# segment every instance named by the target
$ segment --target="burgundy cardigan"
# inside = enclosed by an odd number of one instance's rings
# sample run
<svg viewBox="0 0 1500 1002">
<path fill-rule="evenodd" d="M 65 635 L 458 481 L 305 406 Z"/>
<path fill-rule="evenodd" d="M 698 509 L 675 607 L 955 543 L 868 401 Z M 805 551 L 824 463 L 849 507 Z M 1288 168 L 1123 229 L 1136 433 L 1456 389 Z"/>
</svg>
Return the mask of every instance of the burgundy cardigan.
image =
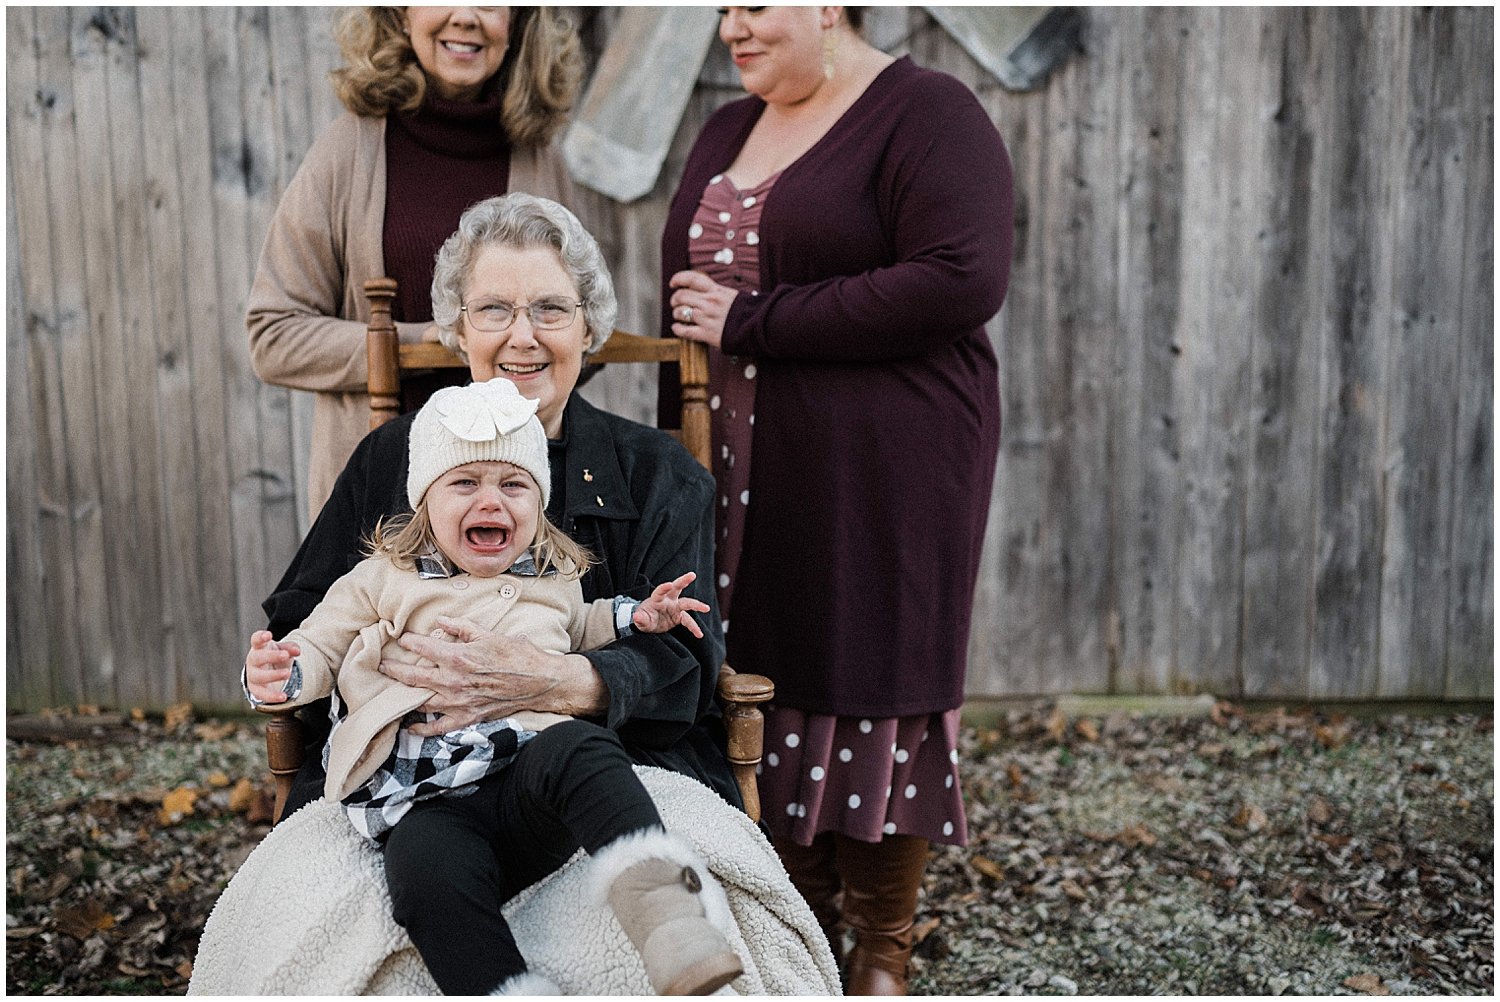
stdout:
<svg viewBox="0 0 1500 1002">
<path fill-rule="evenodd" d="M 760 294 L 738 296 L 727 317 L 722 349 L 756 359 L 758 381 L 748 521 L 727 640 L 729 664 L 774 679 L 778 703 L 822 714 L 900 716 L 949 710 L 962 704 L 973 597 L 999 446 L 1000 414 L 997 359 L 983 325 L 1000 309 L 1007 287 L 1013 228 L 1011 166 L 1004 144 L 975 96 L 959 81 L 901 59 L 887 67 L 819 143 L 786 169 L 767 197 L 760 231 Z M 662 331 L 670 334 L 668 277 L 687 265 L 687 229 L 707 182 L 730 165 L 765 106 L 754 96 L 728 104 L 708 120 L 688 159 L 663 235 Z"/>
</svg>

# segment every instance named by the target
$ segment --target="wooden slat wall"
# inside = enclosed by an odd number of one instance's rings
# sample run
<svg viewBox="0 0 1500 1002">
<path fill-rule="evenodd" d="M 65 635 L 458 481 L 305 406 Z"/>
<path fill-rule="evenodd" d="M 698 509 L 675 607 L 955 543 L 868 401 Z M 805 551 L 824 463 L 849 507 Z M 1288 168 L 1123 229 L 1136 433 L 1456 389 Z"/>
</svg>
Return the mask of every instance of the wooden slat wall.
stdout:
<svg viewBox="0 0 1500 1002">
<path fill-rule="evenodd" d="M 1099 8 L 1089 10 L 1081 50 L 1039 92 L 1004 92 L 919 8 L 870 8 L 868 34 L 883 47 L 958 76 L 975 90 L 1009 143 L 1016 169 L 1018 226 L 1011 296 L 991 328 L 1003 362 L 1005 434 L 971 642 L 971 696 L 1068 692 L 1189 693 L 1290 699 L 1493 698 L 1493 14 L 1489 9 Z M 262 622 L 259 606 L 300 539 L 310 408 L 307 396 L 261 385 L 250 371 L 243 305 L 264 230 L 307 145 L 338 110 L 325 76 L 337 62 L 329 8 L 11 8 L 7 10 L 7 698 L 12 709 L 72 703 L 236 705 L 244 638 Z M 659 233 L 673 185 L 700 123 L 739 90 L 734 69 L 715 45 L 654 193 L 625 207 L 594 197 L 579 212 L 594 221 L 617 274 L 624 327 L 655 330 Z M 647 420 L 654 407 L 654 377 L 641 371 L 599 378 L 584 392 L 607 407 Z M 591 51 L 607 43 L 616 15 L 607 8 L 580 12 Z"/>
</svg>

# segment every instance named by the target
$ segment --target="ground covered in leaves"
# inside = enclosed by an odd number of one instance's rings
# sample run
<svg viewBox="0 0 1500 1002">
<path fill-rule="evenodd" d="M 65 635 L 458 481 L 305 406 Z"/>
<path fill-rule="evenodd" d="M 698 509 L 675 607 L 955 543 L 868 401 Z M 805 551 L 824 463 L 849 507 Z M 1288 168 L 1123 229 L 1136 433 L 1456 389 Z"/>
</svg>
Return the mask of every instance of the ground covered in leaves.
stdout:
<svg viewBox="0 0 1500 1002">
<path fill-rule="evenodd" d="M 1394 717 L 1355 721 L 1278 711 L 1251 713 L 1220 703 L 1209 718 L 1070 717 L 1048 706 L 1012 711 L 995 726 L 964 731 L 971 845 L 937 851 L 924 891 L 912 989 L 924 994 L 1493 994 L 1493 737 L 1490 717 Z M 224 884 L 266 830 L 270 793 L 257 723 L 194 721 L 185 706 L 161 719 L 75 712 L 51 718 L 10 718 L 7 730 L 7 994 L 180 994 L 185 991 L 200 930 Z"/>
</svg>

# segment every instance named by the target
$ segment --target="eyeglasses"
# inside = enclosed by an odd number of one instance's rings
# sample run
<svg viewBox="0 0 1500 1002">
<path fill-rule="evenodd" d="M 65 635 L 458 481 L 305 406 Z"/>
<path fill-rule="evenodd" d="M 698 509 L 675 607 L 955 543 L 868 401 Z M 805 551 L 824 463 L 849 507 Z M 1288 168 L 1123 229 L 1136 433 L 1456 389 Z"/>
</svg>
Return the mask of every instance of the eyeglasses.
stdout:
<svg viewBox="0 0 1500 1002">
<path fill-rule="evenodd" d="M 468 315 L 470 324 L 478 331 L 498 333 L 509 329 L 520 312 L 525 311 L 533 328 L 539 330 L 557 330 L 567 327 L 572 321 L 578 308 L 587 305 L 583 300 L 574 302 L 556 299 L 544 299 L 525 304 L 514 305 L 497 300 L 480 300 L 461 306 L 461 311 Z"/>
</svg>

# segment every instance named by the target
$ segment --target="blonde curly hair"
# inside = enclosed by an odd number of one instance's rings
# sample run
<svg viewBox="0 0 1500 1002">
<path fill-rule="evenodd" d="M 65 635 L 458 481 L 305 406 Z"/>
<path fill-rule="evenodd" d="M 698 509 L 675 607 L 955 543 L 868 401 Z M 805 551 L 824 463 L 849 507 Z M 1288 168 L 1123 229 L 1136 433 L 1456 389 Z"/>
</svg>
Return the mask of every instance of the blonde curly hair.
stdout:
<svg viewBox="0 0 1500 1002">
<path fill-rule="evenodd" d="M 524 8 L 511 8 L 510 44 L 498 72 L 503 92 L 500 123 L 513 147 L 546 146 L 564 124 L 576 98 L 583 73 L 581 45 L 574 25 L 550 7 Z M 346 10 L 334 30 L 346 64 L 330 74 L 337 97 L 354 114 L 379 118 L 393 111 L 410 112 L 422 106 L 428 82 L 405 31 L 404 7 L 365 7 Z"/>
</svg>

